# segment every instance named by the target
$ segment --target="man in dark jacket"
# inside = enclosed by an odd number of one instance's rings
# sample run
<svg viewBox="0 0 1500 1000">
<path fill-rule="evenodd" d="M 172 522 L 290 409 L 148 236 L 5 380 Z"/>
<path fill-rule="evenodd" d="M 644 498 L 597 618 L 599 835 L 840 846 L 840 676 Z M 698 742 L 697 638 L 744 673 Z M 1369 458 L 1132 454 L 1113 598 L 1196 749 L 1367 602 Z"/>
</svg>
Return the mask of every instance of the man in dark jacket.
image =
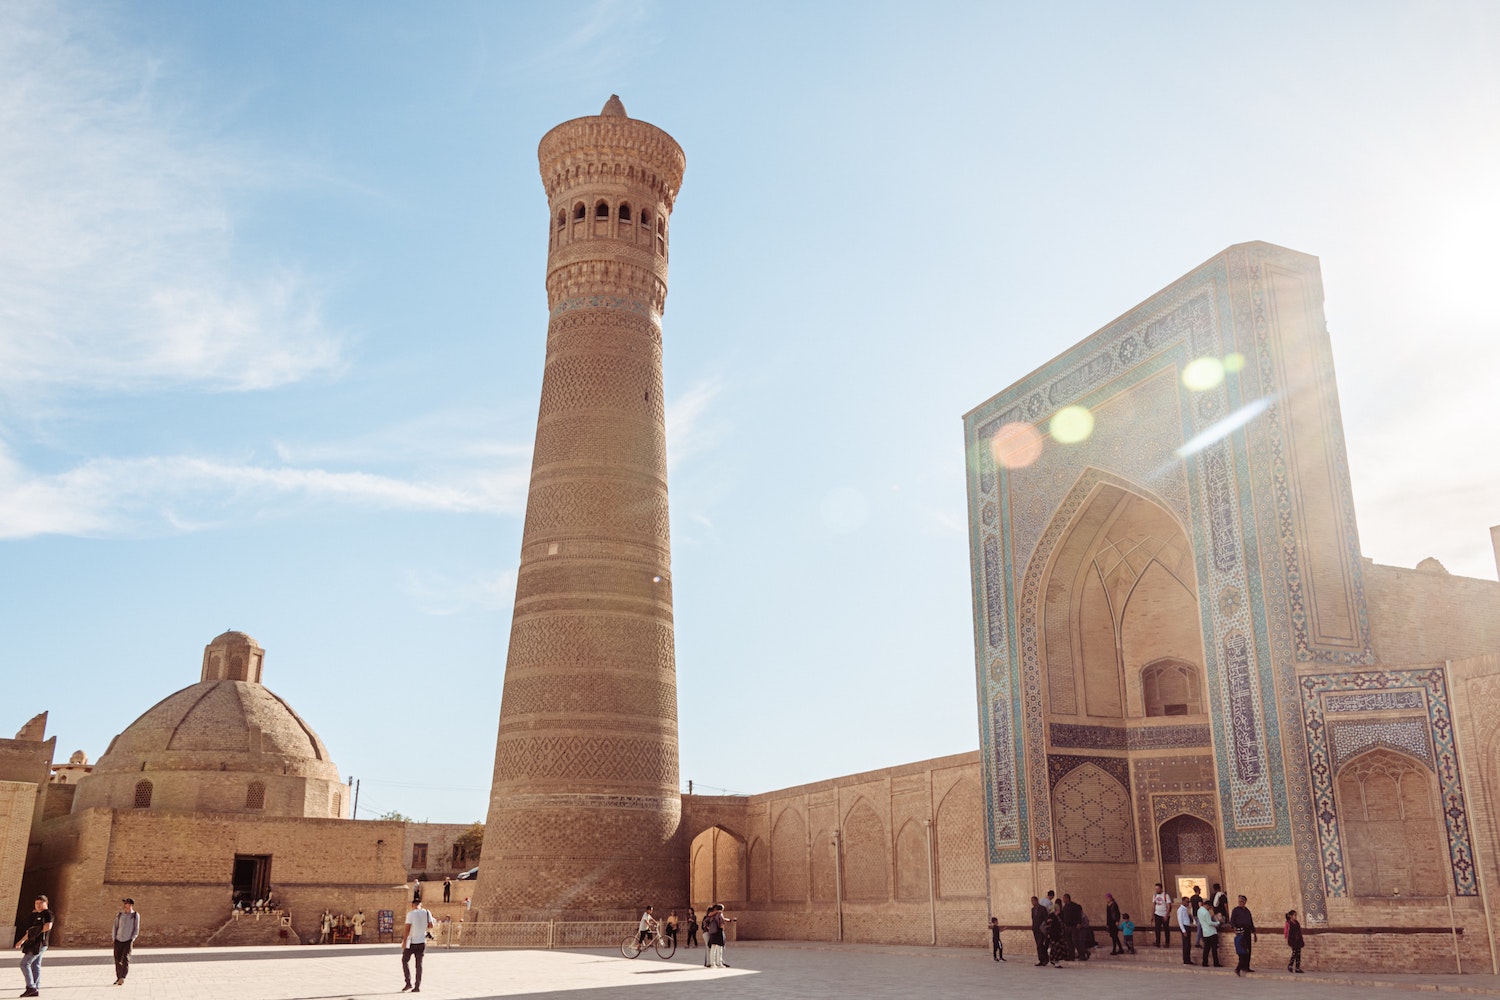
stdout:
<svg viewBox="0 0 1500 1000">
<path fill-rule="evenodd" d="M 1031 910 L 1030 914 L 1032 931 L 1037 951 L 1038 960 L 1036 964 L 1039 967 L 1047 964 L 1047 942 L 1044 926 L 1048 913 L 1047 908 L 1040 903 L 1038 897 L 1032 896 L 1031 901 Z"/>
<path fill-rule="evenodd" d="M 1247 905 L 1247 898 L 1241 894 L 1237 899 L 1237 904 L 1230 916 L 1230 924 L 1235 928 L 1235 948 L 1238 961 L 1235 969 L 1237 977 L 1241 972 L 1252 973 L 1251 962 L 1252 942 L 1259 940 L 1251 912 Z"/>
</svg>

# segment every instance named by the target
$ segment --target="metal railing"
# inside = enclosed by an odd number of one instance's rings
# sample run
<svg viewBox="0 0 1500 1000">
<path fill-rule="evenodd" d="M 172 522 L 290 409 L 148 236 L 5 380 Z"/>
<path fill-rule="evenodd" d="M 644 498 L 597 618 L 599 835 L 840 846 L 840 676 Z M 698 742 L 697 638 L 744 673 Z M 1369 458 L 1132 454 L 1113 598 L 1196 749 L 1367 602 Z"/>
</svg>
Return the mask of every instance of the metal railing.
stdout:
<svg viewBox="0 0 1500 1000">
<path fill-rule="evenodd" d="M 540 950 L 578 948 L 614 948 L 636 931 L 637 923 L 633 921 L 536 921 L 532 922 L 468 922 L 451 925 L 452 945 L 458 947 L 535 949 Z"/>
</svg>

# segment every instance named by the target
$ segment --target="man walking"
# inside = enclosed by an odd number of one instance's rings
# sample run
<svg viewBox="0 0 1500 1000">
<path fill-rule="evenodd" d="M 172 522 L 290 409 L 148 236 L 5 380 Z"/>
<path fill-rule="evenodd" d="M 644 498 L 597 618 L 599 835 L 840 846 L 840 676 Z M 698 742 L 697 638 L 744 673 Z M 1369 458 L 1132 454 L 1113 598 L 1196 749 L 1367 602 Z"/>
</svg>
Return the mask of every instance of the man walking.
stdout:
<svg viewBox="0 0 1500 1000">
<path fill-rule="evenodd" d="M 114 985 L 123 986 L 128 973 L 131 950 L 140 930 L 140 915 L 135 909 L 134 898 L 124 898 L 122 902 L 121 911 L 115 915 L 113 927 L 113 949 L 115 970 L 117 978 Z"/>
<path fill-rule="evenodd" d="M 443 903 L 450 903 L 451 893 L 451 880 L 446 876 L 443 883 Z"/>
<path fill-rule="evenodd" d="M 1250 965 L 1253 940 L 1258 942 L 1258 934 L 1255 927 L 1252 914 L 1247 905 L 1247 898 L 1240 894 L 1237 898 L 1237 905 L 1230 915 L 1229 922 L 1235 931 L 1235 949 L 1237 957 L 1236 974 L 1254 972 Z"/>
<path fill-rule="evenodd" d="M 1048 964 L 1048 952 L 1045 928 L 1045 924 L 1048 914 L 1047 908 L 1040 903 L 1037 896 L 1032 896 L 1031 901 L 1031 927 L 1036 947 L 1038 960 L 1036 964 L 1037 968 Z"/>
<path fill-rule="evenodd" d="M 50 931 L 53 925 L 53 915 L 48 905 L 48 897 L 40 895 L 35 898 L 33 911 L 26 923 L 24 932 L 13 948 L 22 950 L 23 956 L 20 965 L 26 988 L 21 997 L 39 997 L 39 979 L 42 958 L 47 948 Z"/>
<path fill-rule="evenodd" d="M 1168 916 L 1172 901 L 1170 896 L 1164 892 L 1161 883 L 1156 883 L 1152 903 L 1153 923 L 1155 934 L 1155 940 L 1154 947 L 1162 948 L 1164 937 L 1166 945 L 1170 947 L 1170 929 L 1168 923 Z"/>
<path fill-rule="evenodd" d="M 420 992 L 423 963 L 427 933 L 432 921 L 432 914 L 422 907 L 419 902 L 414 904 L 406 916 L 402 942 L 402 966 L 405 983 L 401 992 Z M 409 964 L 415 958 L 415 980 L 413 980 Z"/>
</svg>

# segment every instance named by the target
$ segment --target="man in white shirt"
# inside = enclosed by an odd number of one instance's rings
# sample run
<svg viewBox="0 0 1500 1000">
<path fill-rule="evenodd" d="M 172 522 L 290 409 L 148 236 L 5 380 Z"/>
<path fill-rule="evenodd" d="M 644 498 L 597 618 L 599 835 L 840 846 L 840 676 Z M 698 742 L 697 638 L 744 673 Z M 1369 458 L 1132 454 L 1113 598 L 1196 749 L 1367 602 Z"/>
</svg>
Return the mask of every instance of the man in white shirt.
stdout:
<svg viewBox="0 0 1500 1000">
<path fill-rule="evenodd" d="M 1177 923 L 1182 936 L 1182 963 L 1188 965 L 1193 965 L 1192 953 L 1193 927 L 1195 923 L 1189 897 L 1183 896 L 1176 914 Z"/>
<path fill-rule="evenodd" d="M 1153 908 L 1153 925 L 1155 933 L 1155 947 L 1162 947 L 1165 939 L 1165 945 L 1170 947 L 1170 928 L 1168 922 L 1168 916 L 1172 900 L 1170 896 L 1164 892 L 1161 884 L 1157 882 L 1152 902 Z"/>
<path fill-rule="evenodd" d="M 650 936 L 657 929 L 657 921 L 653 914 L 653 906 L 646 905 L 638 926 L 638 945 L 644 946 Z"/>
<path fill-rule="evenodd" d="M 413 906 L 406 916 L 402 942 L 402 966 L 405 983 L 401 992 L 420 992 L 427 931 L 432 922 L 432 915 L 418 903 Z M 409 961 L 415 957 L 415 979 L 414 983 L 409 966 Z"/>
</svg>

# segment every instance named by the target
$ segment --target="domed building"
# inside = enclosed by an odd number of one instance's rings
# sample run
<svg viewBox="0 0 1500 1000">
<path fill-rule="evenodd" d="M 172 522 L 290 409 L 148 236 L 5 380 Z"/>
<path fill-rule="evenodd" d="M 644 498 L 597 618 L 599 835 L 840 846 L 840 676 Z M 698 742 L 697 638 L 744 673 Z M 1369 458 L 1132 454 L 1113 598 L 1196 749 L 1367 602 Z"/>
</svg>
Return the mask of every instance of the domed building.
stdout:
<svg viewBox="0 0 1500 1000">
<path fill-rule="evenodd" d="M 267 816 L 343 819 L 347 814 L 346 790 L 321 738 L 284 700 L 261 684 L 265 650 L 244 632 L 228 631 L 214 639 L 204 650 L 201 681 L 165 697 L 118 735 L 77 789 L 73 809 L 102 808 L 196 812 L 247 812 Z"/>
<path fill-rule="evenodd" d="M 57 916 L 53 944 L 100 945 L 108 942 L 112 915 L 127 895 L 152 915 L 143 936 L 152 945 L 247 944 L 318 940 L 320 912 L 377 914 L 399 908 L 409 873 L 441 877 L 451 869 L 449 843 L 463 825 L 350 820 L 349 793 L 321 737 L 281 698 L 261 683 L 266 650 L 244 632 L 227 631 L 204 647 L 200 680 L 162 699 L 118 734 L 92 767 L 81 751 L 67 767 L 76 784 L 45 779 L 56 739 L 43 743 L 44 714 L 0 747 L 0 765 L 10 758 L 33 762 L 29 772 L 15 765 L 17 796 L 32 788 L 38 803 L 9 825 L 26 842 L 24 879 L 17 893 L 0 880 L 0 903 L 45 891 Z M 268 919 L 238 919 L 233 905 L 272 899 Z"/>
</svg>

